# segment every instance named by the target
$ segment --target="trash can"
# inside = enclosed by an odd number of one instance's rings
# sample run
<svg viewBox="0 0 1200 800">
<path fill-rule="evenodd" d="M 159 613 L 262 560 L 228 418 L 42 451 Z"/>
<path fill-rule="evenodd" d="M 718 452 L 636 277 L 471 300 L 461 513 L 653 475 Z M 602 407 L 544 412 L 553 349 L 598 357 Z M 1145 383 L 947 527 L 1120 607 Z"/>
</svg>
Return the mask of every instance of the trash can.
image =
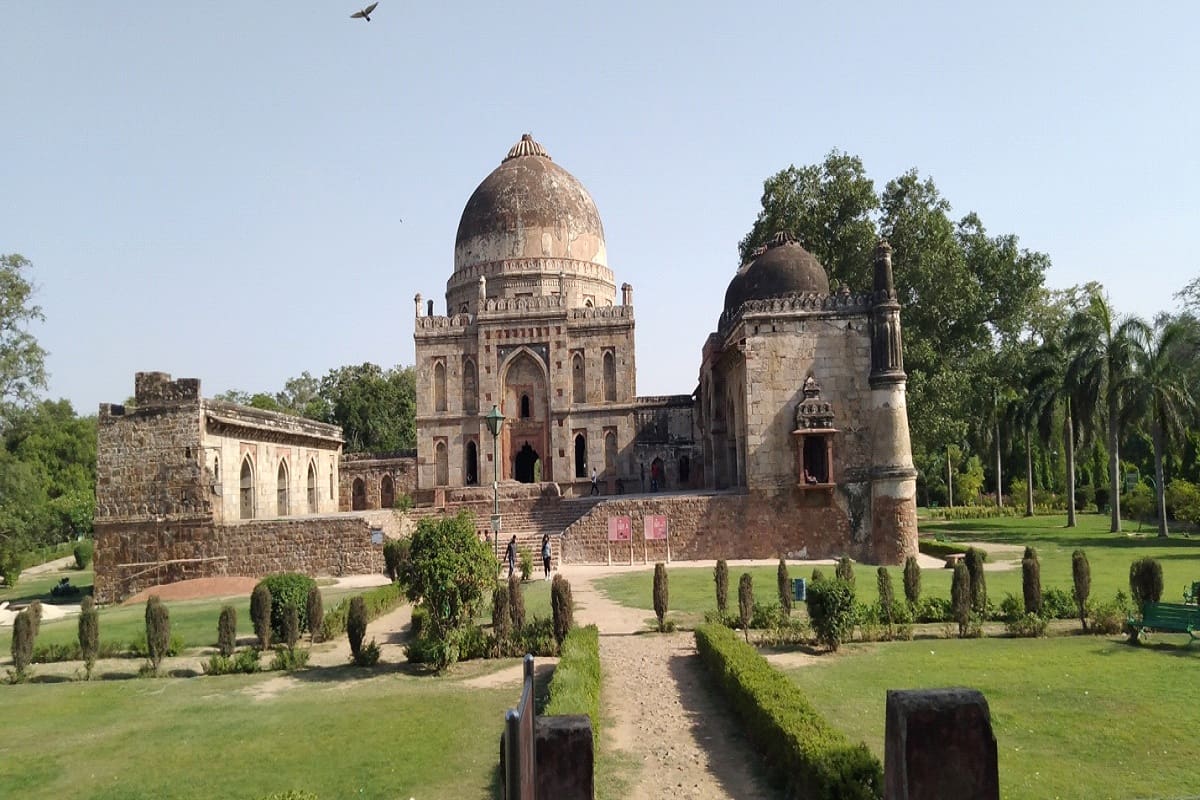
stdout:
<svg viewBox="0 0 1200 800">
<path fill-rule="evenodd" d="M 806 580 L 803 578 L 796 578 L 791 580 L 793 599 L 795 601 L 801 602 L 806 600 Z"/>
</svg>

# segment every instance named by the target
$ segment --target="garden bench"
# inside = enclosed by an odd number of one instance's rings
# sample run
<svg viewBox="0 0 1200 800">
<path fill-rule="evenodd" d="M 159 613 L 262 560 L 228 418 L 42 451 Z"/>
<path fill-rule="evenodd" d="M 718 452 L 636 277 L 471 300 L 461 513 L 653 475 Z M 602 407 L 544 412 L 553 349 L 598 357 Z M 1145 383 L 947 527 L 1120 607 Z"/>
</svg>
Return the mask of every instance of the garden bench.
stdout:
<svg viewBox="0 0 1200 800">
<path fill-rule="evenodd" d="M 945 556 L 946 568 L 953 569 L 956 565 L 964 560 L 965 556 L 961 553 L 950 553 Z"/>
<path fill-rule="evenodd" d="M 1152 631 L 1187 633 L 1189 637 L 1188 645 L 1195 639 L 1199 638 L 1195 632 L 1200 626 L 1200 606 L 1194 605 L 1155 602 L 1146 602 L 1141 619 L 1137 620 L 1132 617 L 1128 619 L 1130 630 L 1130 642 L 1137 643 L 1141 637 Z"/>
</svg>

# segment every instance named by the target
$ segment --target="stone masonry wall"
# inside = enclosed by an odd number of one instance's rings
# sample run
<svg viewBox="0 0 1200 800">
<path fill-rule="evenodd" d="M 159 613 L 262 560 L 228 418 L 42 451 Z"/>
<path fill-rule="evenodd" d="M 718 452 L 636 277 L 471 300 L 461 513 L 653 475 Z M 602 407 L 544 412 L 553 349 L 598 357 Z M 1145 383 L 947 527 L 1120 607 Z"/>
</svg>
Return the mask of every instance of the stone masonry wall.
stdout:
<svg viewBox="0 0 1200 800">
<path fill-rule="evenodd" d="M 196 578 L 219 576 L 242 576 L 259 577 L 278 572 L 295 571 L 314 576 L 379 572 L 383 569 L 382 546 L 371 544 L 369 521 L 353 514 L 336 516 L 247 521 L 239 524 L 216 526 L 207 518 L 194 518 L 167 523 L 147 522 L 96 524 L 95 595 L 98 603 L 114 602 L 155 585 Z"/>
</svg>

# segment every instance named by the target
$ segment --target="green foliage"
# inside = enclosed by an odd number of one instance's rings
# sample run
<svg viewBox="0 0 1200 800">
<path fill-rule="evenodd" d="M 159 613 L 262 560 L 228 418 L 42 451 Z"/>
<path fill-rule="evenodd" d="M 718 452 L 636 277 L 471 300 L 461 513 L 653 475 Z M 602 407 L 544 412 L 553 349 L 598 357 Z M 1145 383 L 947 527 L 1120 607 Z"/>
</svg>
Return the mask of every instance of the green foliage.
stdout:
<svg viewBox="0 0 1200 800">
<path fill-rule="evenodd" d="M 391 581 L 404 583 L 410 557 L 411 540 L 407 538 L 389 539 L 384 545 L 383 551 L 385 563 L 385 573 Z"/>
<path fill-rule="evenodd" d="M 13 624 L 13 631 L 11 643 L 11 653 L 14 666 L 13 682 L 20 682 L 26 679 L 33 654 L 34 643 L 36 635 L 34 622 L 28 608 L 17 614 Z"/>
<path fill-rule="evenodd" d="M 1026 613 L 1013 620 L 1006 623 L 1006 629 L 1009 634 L 1018 637 L 1039 638 L 1044 636 L 1047 626 L 1046 619 L 1038 615 L 1030 613 Z"/>
<path fill-rule="evenodd" d="M 793 596 L 789 574 L 785 559 L 780 559 L 777 569 L 777 587 L 780 604 L 781 613 L 781 617 L 785 619 L 790 617 L 792 608 Z"/>
<path fill-rule="evenodd" d="M 1153 490 L 1144 482 L 1138 482 L 1131 490 L 1121 495 L 1120 502 L 1123 517 L 1136 520 L 1140 522 L 1153 518 L 1155 514 L 1155 499 Z"/>
<path fill-rule="evenodd" d="M 816 711 L 795 683 L 769 665 L 755 649 L 737 640 L 734 634 L 722 626 L 703 625 L 696 630 L 697 647 L 701 660 L 731 705 L 747 736 L 787 787 L 787 796 L 823 800 L 871 799 L 883 797 L 883 767 L 863 744 L 854 745 Z"/>
<path fill-rule="evenodd" d="M 843 641 L 847 641 L 853 631 L 855 620 L 855 598 L 853 585 L 842 578 L 834 578 L 815 582 L 809 586 L 806 595 L 807 607 L 817 641 L 835 652 Z"/>
<path fill-rule="evenodd" d="M 668 610 L 669 590 L 668 577 L 665 564 L 658 562 L 655 566 L 653 581 L 653 605 L 657 619 L 658 629 L 661 632 L 665 630 L 665 617 Z"/>
<path fill-rule="evenodd" d="M 964 561 L 969 574 L 970 584 L 971 609 L 976 613 L 981 614 L 986 613 L 988 606 L 986 579 L 984 571 L 984 552 L 973 547 L 968 549 Z"/>
<path fill-rule="evenodd" d="M 549 699 L 543 713 L 547 715 L 568 715 L 585 714 L 590 718 L 594 745 L 598 744 L 600 728 L 601 667 L 600 662 L 598 629 L 594 624 L 583 627 L 572 628 L 560 645 L 560 657 L 549 686 Z"/>
<path fill-rule="evenodd" d="M 0 540 L 0 576 L 6 587 L 12 587 L 16 585 L 22 570 L 21 553 L 17 547 L 17 542 Z"/>
<path fill-rule="evenodd" d="M 723 559 L 719 559 L 714 568 L 714 578 L 716 597 L 717 610 L 719 614 L 723 616 L 727 613 L 728 603 L 728 583 L 729 575 L 727 562 Z"/>
<path fill-rule="evenodd" d="M 408 494 L 400 494 L 395 499 L 393 508 L 400 511 L 408 511 L 413 507 L 414 503 L 412 497 Z"/>
<path fill-rule="evenodd" d="M 847 556 L 842 556 L 838 561 L 835 570 L 835 577 L 839 580 L 845 581 L 853 588 L 855 581 L 852 560 Z"/>
<path fill-rule="evenodd" d="M 1133 610 L 1124 594 L 1119 591 L 1114 600 L 1107 602 L 1098 602 L 1094 600 L 1089 604 L 1088 610 L 1089 628 L 1091 633 L 1098 635 L 1115 635 L 1121 633 L 1125 630 L 1128 618 Z"/>
<path fill-rule="evenodd" d="M 887 568 L 880 566 L 877 570 L 877 589 L 879 597 L 878 606 L 881 616 L 890 628 L 893 624 L 895 600 L 891 575 Z"/>
<path fill-rule="evenodd" d="M 237 627 L 237 611 L 233 606 L 226 605 L 221 610 L 218 622 L 218 651 L 221 656 L 227 657 L 232 655 L 236 649 Z"/>
<path fill-rule="evenodd" d="M 903 574 L 904 588 L 906 600 L 910 607 L 915 609 L 919 603 L 921 591 L 921 570 L 916 556 L 908 556 L 905 562 Z"/>
<path fill-rule="evenodd" d="M 512 628 L 509 606 L 509 592 L 507 586 L 498 586 L 493 590 L 492 605 L 492 628 L 496 646 L 496 657 L 502 657 L 511 653 L 509 647 Z"/>
<path fill-rule="evenodd" d="M 155 594 L 147 599 L 145 610 L 146 638 L 147 653 L 153 674 L 159 674 L 162 660 L 168 653 L 171 639 L 169 613 L 166 607 Z"/>
<path fill-rule="evenodd" d="M 271 611 L 273 603 L 271 592 L 265 583 L 261 582 L 256 585 L 251 594 L 250 605 L 250 614 L 260 649 L 265 650 L 270 647 L 271 637 Z"/>
<path fill-rule="evenodd" d="M 752 577 L 749 573 L 743 573 L 739 580 L 738 594 L 739 602 L 739 618 L 748 643 L 748 631 L 753 614 L 754 599 Z"/>
<path fill-rule="evenodd" d="M 956 502 L 964 506 L 971 505 L 979 501 L 980 495 L 984 481 L 984 472 L 982 462 L 978 456 L 972 455 L 967 459 L 966 471 L 958 474 L 954 480 L 954 490 Z"/>
<path fill-rule="evenodd" d="M 1074 619 L 1077 615 L 1077 608 L 1072 595 L 1063 589 L 1055 588 L 1043 590 L 1041 616 L 1046 619 Z"/>
<path fill-rule="evenodd" d="M 1136 560 L 1131 564 L 1129 576 L 1130 595 L 1140 614 L 1146 602 L 1160 602 L 1163 592 L 1163 582 L 1162 565 L 1157 559 L 1146 557 Z"/>
<path fill-rule="evenodd" d="M 247 648 L 230 655 L 218 653 L 211 655 L 208 661 L 202 664 L 202 670 L 206 675 L 247 674 L 257 673 L 261 670 L 260 661 L 261 651 L 253 648 Z M 307 651 L 296 651 L 304 653 L 307 658 Z M 273 670 L 279 667 L 272 666 Z"/>
<path fill-rule="evenodd" d="M 822 570 L 818 567 L 814 567 L 810 575 L 810 585 L 818 582 L 824 579 L 824 574 Z"/>
<path fill-rule="evenodd" d="M 529 551 L 523 547 L 518 550 L 518 562 L 520 575 L 522 581 L 528 581 L 532 579 L 533 575 L 533 560 Z"/>
<path fill-rule="evenodd" d="M 525 610 L 524 595 L 520 580 L 517 576 L 513 574 L 508 581 L 508 606 L 513 628 L 518 631 L 525 626 Z"/>
<path fill-rule="evenodd" d="M 386 584 L 369 590 L 357 596 L 362 598 L 369 622 L 397 607 L 403 602 L 404 596 L 399 586 L 395 584 Z M 344 598 L 325 614 L 321 626 L 321 641 L 327 641 L 346 633 L 351 599 Z M 419 620 L 428 619 L 428 612 L 419 607 L 413 609 L 413 637 L 418 635 Z"/>
<path fill-rule="evenodd" d="M 32 401 L 38 390 L 46 387 L 46 373 L 44 367 L 45 353 L 27 327 L 44 319 L 41 308 L 31 302 L 35 288 L 26 273 L 32 269 L 32 264 L 20 254 L 0 254 L 0 421 L 9 414 L 13 408 Z"/>
<path fill-rule="evenodd" d="M 1090 565 L 1084 550 L 1076 549 L 1072 555 L 1073 595 L 1083 630 L 1087 632 L 1087 608 L 1089 599 L 1091 582 Z"/>
<path fill-rule="evenodd" d="M 30 616 L 33 626 L 33 634 L 36 638 L 40 631 L 40 627 L 43 616 L 43 606 L 40 600 L 34 599 L 26 609 Z"/>
<path fill-rule="evenodd" d="M 463 511 L 455 516 L 435 520 L 428 518 L 422 519 L 412 537 L 410 552 L 410 573 L 407 593 L 410 600 L 421 602 L 430 612 L 429 622 L 430 634 L 440 637 L 468 622 L 495 581 L 496 566 L 492 550 L 476 536 L 473 518 L 469 512 Z"/>
<path fill-rule="evenodd" d="M 1176 478 L 1169 483 L 1167 488 L 1166 499 L 1168 510 L 1176 520 L 1187 522 L 1196 525 L 1200 525 L 1200 487 L 1184 479 Z"/>
<path fill-rule="evenodd" d="M 310 654 L 309 650 L 303 648 L 287 647 L 276 647 L 270 669 L 276 671 L 284 671 L 289 672 L 306 667 Z"/>
<path fill-rule="evenodd" d="M 99 649 L 99 615 L 92 597 L 84 597 L 78 622 L 77 636 L 81 657 L 85 665 L 86 677 L 90 680 L 97 658 Z"/>
<path fill-rule="evenodd" d="M 573 611 L 573 600 L 570 583 L 560 574 L 556 574 L 553 579 L 551 587 L 551 600 L 554 635 L 560 651 L 565 640 L 574 626 Z"/>
<path fill-rule="evenodd" d="M 351 660 L 356 666 L 363 667 L 368 667 L 373 666 L 378 663 L 381 655 L 381 648 L 373 638 L 369 643 L 361 647 L 357 653 L 352 653 Z"/>
<path fill-rule="evenodd" d="M 309 590 L 306 601 L 306 607 L 305 620 L 313 643 L 321 641 L 321 634 L 323 630 L 324 619 L 323 600 L 322 595 L 318 587 L 314 586 Z"/>
<path fill-rule="evenodd" d="M 92 560 L 94 549 L 91 540 L 83 540 L 74 545 L 73 552 L 77 569 L 82 570 L 87 568 L 90 564 Z"/>
<path fill-rule="evenodd" d="M 779 626 L 782 617 L 781 608 L 777 602 L 765 602 L 754 601 L 749 628 L 759 630 L 764 630 Z"/>
<path fill-rule="evenodd" d="M 924 554 L 940 558 L 944 558 L 948 556 L 957 554 L 965 556 L 971 548 L 951 542 L 947 542 L 924 539 L 918 540 L 918 551 Z M 986 552 L 979 551 L 982 560 L 986 562 L 987 558 Z"/>
<path fill-rule="evenodd" d="M 298 610 L 295 606 L 288 606 L 284 609 L 283 622 L 283 638 L 288 650 L 294 650 L 300 635 L 300 622 Z"/>
<path fill-rule="evenodd" d="M 954 618 L 959 625 L 959 637 L 966 637 L 968 632 L 971 612 L 971 584 L 969 571 L 964 563 L 960 562 L 954 566 L 951 590 L 951 601 Z"/>
<path fill-rule="evenodd" d="M 285 639 L 285 621 L 286 609 L 291 608 L 296 610 L 298 621 L 301 627 L 300 633 L 307 630 L 307 615 L 301 616 L 301 611 L 306 609 L 309 592 L 316 587 L 316 582 L 310 577 L 301 573 L 280 573 L 267 576 L 258 585 L 266 587 L 270 593 L 270 626 L 273 639 L 277 641 Z"/>
<path fill-rule="evenodd" d="M 365 363 L 358 366 L 346 366 L 332 370 L 321 380 L 319 394 L 328 406 L 328 418 L 321 420 L 341 426 L 345 439 L 347 452 L 388 452 L 415 447 L 415 370 L 411 367 L 395 368 L 384 370 L 375 364 Z"/>
<path fill-rule="evenodd" d="M 1042 592 L 1040 574 L 1040 563 L 1033 548 L 1027 546 L 1025 556 L 1022 560 L 1022 586 L 1025 614 L 1042 615 Z"/>
<path fill-rule="evenodd" d="M 353 597 L 350 601 L 347 622 L 347 634 L 352 655 L 357 658 L 361 650 L 367 627 L 367 616 L 363 597 L 361 595 Z"/>
</svg>

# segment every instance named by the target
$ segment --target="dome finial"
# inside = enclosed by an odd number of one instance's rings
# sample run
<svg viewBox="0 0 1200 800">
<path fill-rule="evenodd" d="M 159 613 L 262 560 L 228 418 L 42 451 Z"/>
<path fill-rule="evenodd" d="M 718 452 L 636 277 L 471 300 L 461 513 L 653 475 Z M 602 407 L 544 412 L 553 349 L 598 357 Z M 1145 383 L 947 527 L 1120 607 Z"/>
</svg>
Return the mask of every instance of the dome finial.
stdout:
<svg viewBox="0 0 1200 800">
<path fill-rule="evenodd" d="M 511 147 L 502 163 L 515 158 L 526 156 L 538 156 L 550 159 L 550 157 L 543 147 L 535 141 L 530 133 L 525 133 L 517 143 Z"/>
</svg>

